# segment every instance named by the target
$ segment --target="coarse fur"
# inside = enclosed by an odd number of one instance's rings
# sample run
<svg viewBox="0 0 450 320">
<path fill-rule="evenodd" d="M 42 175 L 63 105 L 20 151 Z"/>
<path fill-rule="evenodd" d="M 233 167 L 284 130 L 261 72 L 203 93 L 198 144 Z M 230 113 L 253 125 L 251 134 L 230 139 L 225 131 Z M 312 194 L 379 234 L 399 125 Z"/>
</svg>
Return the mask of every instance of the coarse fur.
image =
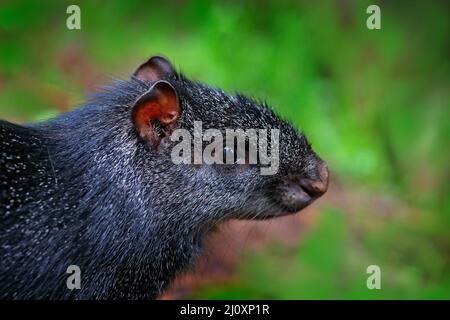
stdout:
<svg viewBox="0 0 450 320">
<path fill-rule="evenodd" d="M 280 170 L 275 176 L 261 176 L 257 166 L 247 166 L 243 169 L 233 166 L 223 170 L 210 165 L 174 165 L 170 157 L 172 142 L 163 144 L 156 150 L 138 136 L 132 122 L 131 113 L 134 102 L 152 86 L 152 82 L 139 80 L 135 76 L 126 81 L 119 81 L 91 99 L 87 105 L 46 122 L 21 126 L 0 120 L 0 299 L 153 299 L 158 297 L 174 277 L 191 265 L 200 251 L 203 237 L 218 224 L 230 218 L 266 218 L 283 214 L 288 210 L 279 202 L 279 192 L 285 176 L 299 174 L 314 179 L 319 178 L 318 165 L 321 161 L 311 148 L 306 138 L 291 125 L 278 117 L 267 107 L 241 95 L 229 95 L 220 90 L 189 80 L 178 73 L 165 78 L 177 90 L 181 111 L 178 127 L 192 131 L 194 121 L 202 121 L 203 129 L 214 128 L 275 128 L 281 130 L 280 159 Z M 66 285 L 68 265 L 78 265 L 81 270 L 81 290 L 68 290 Z"/>
</svg>

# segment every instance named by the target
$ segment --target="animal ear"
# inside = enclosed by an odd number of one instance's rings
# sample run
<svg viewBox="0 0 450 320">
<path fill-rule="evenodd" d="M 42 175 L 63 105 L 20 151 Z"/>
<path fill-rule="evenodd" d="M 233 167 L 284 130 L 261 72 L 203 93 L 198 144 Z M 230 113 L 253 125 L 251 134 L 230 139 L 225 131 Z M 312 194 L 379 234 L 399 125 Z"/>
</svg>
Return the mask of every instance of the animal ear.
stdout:
<svg viewBox="0 0 450 320">
<path fill-rule="evenodd" d="M 154 82 L 166 78 L 170 78 L 175 76 L 176 72 L 171 63 L 166 59 L 162 57 L 158 56 L 154 56 L 146 62 L 139 66 L 137 70 L 134 72 L 133 76 L 140 80 Z"/>
<path fill-rule="evenodd" d="M 147 141 L 156 148 L 160 145 L 161 139 L 171 134 L 175 129 L 178 123 L 180 116 L 180 108 L 177 94 L 175 89 L 168 81 L 160 80 L 154 84 L 151 88 L 138 99 L 133 106 L 132 117 L 134 125 L 140 137 Z"/>
</svg>

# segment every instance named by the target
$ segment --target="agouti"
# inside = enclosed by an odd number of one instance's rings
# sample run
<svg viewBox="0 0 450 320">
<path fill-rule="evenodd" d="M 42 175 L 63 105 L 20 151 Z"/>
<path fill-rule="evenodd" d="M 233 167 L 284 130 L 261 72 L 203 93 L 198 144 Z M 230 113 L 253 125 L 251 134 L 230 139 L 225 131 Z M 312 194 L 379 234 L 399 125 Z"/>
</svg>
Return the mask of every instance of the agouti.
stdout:
<svg viewBox="0 0 450 320">
<path fill-rule="evenodd" d="M 93 98 L 83 107 L 42 123 L 19 125 L 0 120 L 0 299 L 156 299 L 177 275 L 191 265 L 201 249 L 204 236 L 220 223 L 229 219 L 267 219 L 297 212 L 326 192 L 328 183 L 328 168 L 312 149 L 305 136 L 273 113 L 268 107 L 242 95 L 229 95 L 220 90 L 189 80 L 175 71 L 170 62 L 161 57 L 153 57 L 139 67 L 129 80 L 118 82 Z M 179 142 L 173 136 L 179 130 L 195 135 L 195 126 L 200 121 L 204 130 L 213 129 L 218 133 L 231 129 L 279 129 L 279 141 L 268 140 L 265 147 L 278 148 L 277 169 L 274 174 L 262 174 L 261 153 L 250 162 L 249 147 L 245 147 L 243 160 L 225 164 L 189 161 L 194 155 L 183 150 L 183 162 L 174 161 L 173 149 Z M 81 289 L 68 290 L 66 269 L 71 265 L 77 265 L 81 271 Z M 210 154 L 233 158 L 237 150 L 227 146 Z"/>
</svg>

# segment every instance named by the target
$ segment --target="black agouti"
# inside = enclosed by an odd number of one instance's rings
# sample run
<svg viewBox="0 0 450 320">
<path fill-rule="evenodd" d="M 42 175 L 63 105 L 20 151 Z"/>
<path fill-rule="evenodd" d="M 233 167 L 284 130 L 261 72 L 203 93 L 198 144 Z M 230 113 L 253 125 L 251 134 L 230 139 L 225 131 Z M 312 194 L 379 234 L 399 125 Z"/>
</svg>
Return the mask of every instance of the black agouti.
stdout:
<svg viewBox="0 0 450 320">
<path fill-rule="evenodd" d="M 274 114 L 269 108 L 241 95 L 229 95 L 220 90 L 189 80 L 175 71 L 170 63 L 162 57 L 153 57 L 138 68 L 129 80 L 119 82 L 97 95 L 85 106 L 46 122 L 21 126 L 0 120 L 0 299 L 145 299 L 158 297 L 175 276 L 190 266 L 200 251 L 203 237 L 219 223 L 228 219 L 266 219 L 299 211 L 325 192 L 328 184 L 328 170 L 324 162 L 315 154 L 305 136 Z M 203 129 L 279 129 L 279 167 L 275 175 L 262 175 L 260 163 L 238 163 L 223 166 L 203 163 L 174 163 L 171 151 L 177 142 L 169 138 L 174 131 L 182 128 L 193 134 L 195 121 L 201 121 Z M 67 267 L 75 264 L 81 269 L 81 289 L 67 289 Z"/>
</svg>

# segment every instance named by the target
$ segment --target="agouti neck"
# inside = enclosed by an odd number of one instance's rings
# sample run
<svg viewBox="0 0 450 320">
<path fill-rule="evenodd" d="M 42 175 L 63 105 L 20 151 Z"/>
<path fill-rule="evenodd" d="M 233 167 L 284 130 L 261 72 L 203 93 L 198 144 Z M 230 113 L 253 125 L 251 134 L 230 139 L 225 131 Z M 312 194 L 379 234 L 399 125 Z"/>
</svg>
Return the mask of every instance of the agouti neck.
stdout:
<svg viewBox="0 0 450 320">
<path fill-rule="evenodd" d="M 31 255 L 22 261 L 22 269 L 45 260 L 46 267 L 51 267 L 54 272 L 45 275 L 47 283 L 62 290 L 51 293 L 54 297 L 68 296 L 72 297 L 125 298 L 155 298 L 173 277 L 191 261 L 197 249 L 192 243 L 189 235 L 174 229 L 170 221 L 164 222 L 162 208 L 155 207 L 152 199 L 156 196 L 151 186 L 134 166 L 138 165 L 134 156 L 137 148 L 143 147 L 127 137 L 130 133 L 123 129 L 98 130 L 109 133 L 99 136 L 94 134 L 91 126 L 75 121 L 67 122 L 61 120 L 32 128 L 26 128 L 2 123 L 1 139 L 2 153 L 9 153 L 1 159 L 12 159 L 1 165 L 8 170 L 2 170 L 2 180 L 8 181 L 10 193 L 17 193 L 16 198 L 8 194 L 3 198 L 17 201 L 13 203 L 1 203 L 2 234 L 7 234 L 9 227 L 22 229 L 21 241 L 31 245 L 29 250 L 41 253 L 35 256 Z M 83 273 L 84 288 L 78 292 L 69 292 L 64 286 L 67 267 L 72 264 L 79 265 Z M 8 212 L 21 206 L 16 212 L 23 212 L 23 216 L 9 216 Z M 57 134 L 62 128 L 69 131 L 65 135 Z M 41 292 L 44 296 L 49 294 L 43 287 Z M 2 243 L 12 241 L 5 236 Z M 46 252 L 42 253 L 42 247 L 46 247 Z M 8 245 L 20 245 L 15 242 Z M 56 243 L 65 245 L 56 247 Z M 99 281 L 104 285 L 97 285 Z"/>
</svg>

